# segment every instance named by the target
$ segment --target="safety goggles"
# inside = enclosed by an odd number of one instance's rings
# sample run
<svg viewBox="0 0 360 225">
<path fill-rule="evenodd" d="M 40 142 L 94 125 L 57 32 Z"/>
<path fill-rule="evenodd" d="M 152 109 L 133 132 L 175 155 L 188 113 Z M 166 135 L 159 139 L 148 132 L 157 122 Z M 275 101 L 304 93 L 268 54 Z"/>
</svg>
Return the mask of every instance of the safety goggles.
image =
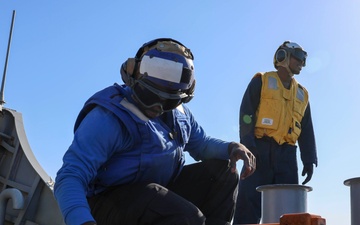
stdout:
<svg viewBox="0 0 360 225">
<path fill-rule="evenodd" d="M 174 109 L 182 103 L 182 98 L 186 97 L 188 95 L 184 93 L 182 93 L 172 94 L 161 91 L 153 87 L 145 82 L 141 80 L 137 80 L 133 88 L 133 93 L 137 101 L 139 101 L 144 107 L 149 108 L 153 107 L 154 106 L 159 106 L 161 107 L 163 111 L 169 111 Z"/>
<path fill-rule="evenodd" d="M 302 50 L 303 49 L 295 48 L 297 49 L 292 49 L 291 51 L 291 55 L 298 60 L 302 61 L 305 66 L 305 64 L 307 56 L 307 52 Z"/>
</svg>

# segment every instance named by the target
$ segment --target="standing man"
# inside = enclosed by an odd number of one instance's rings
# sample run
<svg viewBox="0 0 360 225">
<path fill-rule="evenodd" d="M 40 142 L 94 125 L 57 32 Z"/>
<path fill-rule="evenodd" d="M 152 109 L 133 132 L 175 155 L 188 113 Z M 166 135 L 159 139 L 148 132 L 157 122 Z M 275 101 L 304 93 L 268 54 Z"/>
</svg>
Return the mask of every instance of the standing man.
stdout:
<svg viewBox="0 0 360 225">
<path fill-rule="evenodd" d="M 234 224 L 256 224 L 260 222 L 261 216 L 261 193 L 256 190 L 257 186 L 272 184 L 298 184 L 298 172 L 296 150 L 296 142 L 298 142 L 301 154 L 301 158 L 303 165 L 302 176 L 306 176 L 302 184 L 309 182 L 313 174 L 313 169 L 314 163 L 317 167 L 317 154 L 308 94 L 307 90 L 297 82 L 293 76 L 300 74 L 301 69 L 305 67 L 307 54 L 301 46 L 294 42 L 286 41 L 275 52 L 273 63 L 277 71 L 262 73 L 257 73 L 250 82 L 244 94 L 241 105 L 239 118 L 241 143 L 245 145 L 256 157 L 257 164 L 257 168 L 253 175 L 245 180 L 240 180 L 239 185 L 239 191 L 235 213 Z"/>
<path fill-rule="evenodd" d="M 121 66 L 121 74 L 124 85 L 115 84 L 96 93 L 86 102 L 77 119 L 75 124 L 73 141 L 63 158 L 63 164 L 56 177 L 54 193 L 67 225 L 168 225 L 172 224 L 183 225 L 229 225 L 234 213 L 239 178 L 236 168 L 236 161 L 240 159 L 244 160 L 244 170 L 240 176 L 242 180 L 252 174 L 256 167 L 255 157 L 244 145 L 234 142 L 227 142 L 207 136 L 186 105 L 194 96 L 195 84 L 193 56 L 190 50 L 178 41 L 167 38 L 160 38 L 146 43 L 139 49 L 134 58 L 127 59 Z M 185 165 L 185 150 L 199 163 Z"/>
</svg>

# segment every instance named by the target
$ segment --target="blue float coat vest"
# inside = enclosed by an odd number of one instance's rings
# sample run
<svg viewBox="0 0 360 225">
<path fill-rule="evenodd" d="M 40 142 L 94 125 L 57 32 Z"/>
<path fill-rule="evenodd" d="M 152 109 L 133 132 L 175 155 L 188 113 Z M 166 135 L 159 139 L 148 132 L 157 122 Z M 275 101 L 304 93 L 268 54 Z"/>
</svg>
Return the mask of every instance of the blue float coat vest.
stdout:
<svg viewBox="0 0 360 225">
<path fill-rule="evenodd" d="M 185 158 L 183 150 L 189 138 L 191 129 L 189 115 L 186 113 L 188 109 L 184 107 L 185 113 L 177 109 L 167 112 L 172 121 L 169 126 L 159 118 L 155 118 L 150 120 L 143 115 L 138 108 L 127 100 L 131 94 L 130 88 L 115 84 L 92 96 L 85 104 L 76 121 L 74 129 L 75 133 L 82 120 L 94 107 L 99 106 L 103 107 L 115 114 L 119 120 L 126 128 L 133 140 L 132 145 L 129 149 L 119 149 L 99 170 L 92 189 L 95 193 L 107 187 L 116 185 L 143 182 L 154 182 L 162 185 L 166 185 L 175 177 L 179 174 L 184 164 Z"/>
</svg>

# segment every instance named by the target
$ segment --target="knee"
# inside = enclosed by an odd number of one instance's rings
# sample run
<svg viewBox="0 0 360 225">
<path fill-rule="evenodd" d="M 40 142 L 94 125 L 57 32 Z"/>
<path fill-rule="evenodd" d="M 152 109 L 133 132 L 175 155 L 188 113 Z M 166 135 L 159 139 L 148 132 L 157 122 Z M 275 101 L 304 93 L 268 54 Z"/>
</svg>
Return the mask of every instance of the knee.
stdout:
<svg viewBox="0 0 360 225">
<path fill-rule="evenodd" d="M 191 215 L 186 215 L 182 217 L 177 219 L 176 222 L 177 225 L 205 225 L 205 223 L 206 219 L 204 215 L 199 211 L 199 213 Z"/>
<path fill-rule="evenodd" d="M 156 195 L 161 198 L 159 199 L 162 203 L 167 206 L 165 210 L 164 206 L 158 213 L 163 214 L 162 218 L 163 222 L 159 224 L 166 224 L 189 225 L 205 225 L 205 221 L 206 219 L 202 212 L 194 204 L 189 201 L 170 191 L 166 188 L 158 184 L 154 183 L 146 184 L 146 190 Z"/>
<path fill-rule="evenodd" d="M 151 192 L 155 192 L 157 193 L 163 191 L 167 191 L 167 188 L 166 188 L 159 184 L 155 183 L 150 183 L 145 186 L 145 190 Z"/>
</svg>

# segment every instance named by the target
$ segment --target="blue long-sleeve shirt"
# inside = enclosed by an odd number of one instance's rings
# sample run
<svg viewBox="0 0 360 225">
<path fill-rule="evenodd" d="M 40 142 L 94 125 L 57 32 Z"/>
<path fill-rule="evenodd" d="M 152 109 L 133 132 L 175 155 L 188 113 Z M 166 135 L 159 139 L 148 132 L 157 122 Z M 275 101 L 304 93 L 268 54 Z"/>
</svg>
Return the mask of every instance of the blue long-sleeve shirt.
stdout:
<svg viewBox="0 0 360 225">
<path fill-rule="evenodd" d="M 161 143 L 165 146 L 153 154 L 163 154 L 163 152 L 170 153 L 160 157 L 171 157 L 172 160 L 162 160 L 161 164 L 165 161 L 170 168 L 164 171 L 164 168 L 150 167 L 145 170 L 151 170 L 151 173 L 144 172 L 143 176 L 138 180 L 134 180 L 137 171 L 132 171 L 132 167 L 121 163 L 121 158 L 123 154 L 129 157 L 134 147 L 134 155 L 131 156 L 135 164 L 141 160 L 135 152 L 142 148 L 135 149 L 138 139 L 133 136 L 126 125 L 126 121 L 122 121 L 112 112 L 100 106 L 95 106 L 84 118 L 76 130 L 73 141 L 63 158 L 63 166 L 58 172 L 56 177 L 54 193 L 64 217 L 66 224 L 71 225 L 78 225 L 88 221 L 94 221 L 89 208 L 86 198 L 104 190 L 107 186 L 137 182 L 145 181 L 158 183 L 165 185 L 174 177 L 169 175 L 169 171 L 178 172 L 177 170 L 180 158 L 183 158 L 183 152 L 187 150 L 195 160 L 201 160 L 211 158 L 228 159 L 228 151 L 227 150 L 229 143 L 221 140 L 209 137 L 199 125 L 187 107 L 183 105 L 185 116 L 179 118 L 179 123 L 181 128 L 188 137 L 181 137 L 187 142 L 182 144 L 168 136 L 170 129 L 162 116 L 145 122 L 153 131 L 148 134 L 154 138 L 161 138 Z M 123 167 L 122 176 L 116 176 L 116 171 Z M 177 116 L 179 112 L 171 114 Z M 102 168 L 107 167 L 105 172 Z"/>
<path fill-rule="evenodd" d="M 256 112 L 258 108 L 260 101 L 261 94 L 262 82 L 261 76 L 255 76 L 250 82 L 243 96 L 242 102 L 240 108 L 239 122 L 239 126 L 240 142 L 250 149 L 256 148 L 254 131 L 255 127 L 256 119 Z M 315 138 L 311 115 L 310 104 L 309 102 L 305 111 L 304 116 L 301 122 L 301 126 L 302 130 L 300 135 L 298 139 L 298 144 L 300 149 L 301 159 L 303 164 L 312 163 L 317 164 L 317 158 Z M 251 116 L 251 121 L 244 119 L 245 115 Z"/>
</svg>

